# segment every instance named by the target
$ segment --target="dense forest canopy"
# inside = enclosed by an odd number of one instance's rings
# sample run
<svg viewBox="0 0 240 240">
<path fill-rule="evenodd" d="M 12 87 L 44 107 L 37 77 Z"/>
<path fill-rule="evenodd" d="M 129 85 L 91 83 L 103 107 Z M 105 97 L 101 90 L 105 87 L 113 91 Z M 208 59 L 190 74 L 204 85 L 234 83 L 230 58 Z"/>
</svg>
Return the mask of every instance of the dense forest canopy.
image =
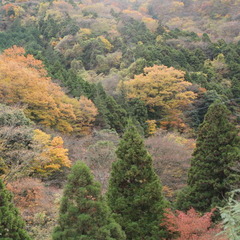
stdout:
<svg viewBox="0 0 240 240">
<path fill-rule="evenodd" d="M 0 194 L 0 212 L 6 213 L 0 221 L 0 234 L 9 240 L 16 236 L 20 239 L 59 239 L 64 236 L 68 239 L 125 239 L 129 240 L 148 239 L 215 239 L 240 239 L 239 218 L 234 215 L 239 209 L 238 188 L 239 190 L 240 154 L 239 137 L 240 107 L 240 0 L 25 0 L 1 0 L 0 5 Z M 11 236 L 2 226 L 10 223 L 10 216 L 18 223 Z M 198 224 L 188 225 L 189 221 Z M 70 194 L 75 200 L 68 199 Z M 147 226 L 143 232 L 142 225 Z M 98 228 L 99 220 L 102 225 Z"/>
</svg>

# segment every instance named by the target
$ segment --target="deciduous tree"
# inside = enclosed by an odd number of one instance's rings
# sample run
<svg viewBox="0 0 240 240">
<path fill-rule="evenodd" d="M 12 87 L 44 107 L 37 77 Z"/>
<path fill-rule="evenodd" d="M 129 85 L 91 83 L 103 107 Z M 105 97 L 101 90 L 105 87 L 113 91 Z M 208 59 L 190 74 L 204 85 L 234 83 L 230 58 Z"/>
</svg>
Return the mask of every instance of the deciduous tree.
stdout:
<svg viewBox="0 0 240 240">
<path fill-rule="evenodd" d="M 8 104 L 15 104 L 17 103 L 24 106 L 27 106 L 25 110 L 26 115 L 31 119 L 39 123 L 52 127 L 54 127 L 63 132 L 70 132 L 74 131 L 74 122 L 82 122 L 83 118 L 89 118 L 86 116 L 91 116 L 91 118 L 84 122 L 86 125 L 93 121 L 97 111 L 92 102 L 89 109 L 89 101 L 80 99 L 79 104 L 76 99 L 71 99 L 64 94 L 60 87 L 51 81 L 46 72 L 41 61 L 36 59 L 31 55 L 26 55 L 23 48 L 15 46 L 4 51 L 2 55 L 0 55 L 0 94 L 1 102 Z M 84 105 L 81 103 L 83 102 L 88 103 Z M 80 131 L 83 129 L 77 129 Z"/>
<path fill-rule="evenodd" d="M 131 99 L 134 98 L 138 98 L 145 102 L 150 112 L 157 112 L 158 116 L 164 117 L 168 119 L 168 121 L 178 120 L 181 114 L 183 109 L 195 99 L 196 95 L 192 91 L 188 91 L 188 87 L 192 85 L 191 83 L 184 80 L 184 71 L 177 70 L 172 67 L 169 68 L 163 65 L 159 66 L 155 65 L 151 67 L 144 68 L 144 73 L 136 76 L 130 80 L 125 82 L 125 85 L 128 92 L 127 96 Z"/>
<path fill-rule="evenodd" d="M 70 167 L 71 163 L 68 157 L 68 150 L 64 148 L 62 138 L 57 136 L 53 138 L 49 135 L 38 129 L 34 130 L 33 124 L 25 115 L 21 109 L 5 106 L 0 104 L 0 174 L 7 182 L 15 180 L 17 178 L 25 177 L 31 175 L 39 175 L 43 176 L 52 174 L 54 172 L 60 171 L 65 167 Z"/>
<path fill-rule="evenodd" d="M 71 162 L 68 157 L 68 149 L 63 148 L 63 139 L 60 137 L 55 137 L 51 140 L 51 135 L 45 133 L 38 129 L 36 129 L 35 131 L 34 129 L 34 134 L 33 139 L 39 147 L 40 152 L 41 153 L 37 155 L 32 164 L 32 168 L 38 173 L 43 175 L 47 175 L 53 173 L 51 172 L 59 171 L 64 167 L 68 167 L 68 169 L 71 165 Z"/>
<path fill-rule="evenodd" d="M 173 233 L 177 237 L 173 239 L 180 240 L 227 240 L 226 236 L 222 235 L 217 235 L 221 230 L 221 226 L 219 225 L 214 226 L 211 218 L 213 214 L 214 209 L 206 213 L 202 216 L 198 213 L 192 208 L 186 213 L 179 211 L 171 212 L 170 210 L 165 214 L 166 218 L 166 222 L 163 223 L 166 225 L 169 231 Z"/>
<path fill-rule="evenodd" d="M 98 114 L 98 110 L 95 106 L 93 102 L 89 99 L 83 96 L 81 96 L 79 100 L 75 103 L 73 103 L 74 109 L 75 109 L 76 119 L 73 125 L 74 129 L 74 132 L 79 135 L 86 135 L 90 134 L 91 130 L 92 130 L 92 126 L 95 120 L 95 118 Z"/>
</svg>

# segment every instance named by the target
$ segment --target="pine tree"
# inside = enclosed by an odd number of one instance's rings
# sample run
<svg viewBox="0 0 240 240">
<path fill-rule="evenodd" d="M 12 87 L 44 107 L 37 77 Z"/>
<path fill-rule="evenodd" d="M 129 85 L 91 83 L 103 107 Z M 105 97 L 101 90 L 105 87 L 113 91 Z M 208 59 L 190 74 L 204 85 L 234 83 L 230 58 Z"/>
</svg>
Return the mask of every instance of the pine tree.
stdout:
<svg viewBox="0 0 240 240">
<path fill-rule="evenodd" d="M 31 239 L 24 228 L 24 222 L 21 218 L 17 209 L 14 205 L 12 201 L 12 197 L 11 193 L 7 191 L 1 179 L 0 180 L 0 239 L 5 240 L 29 240 Z"/>
<path fill-rule="evenodd" d="M 162 188 L 159 180 L 152 167 L 152 158 L 146 150 L 142 139 L 138 133 L 135 127 L 129 127 L 122 139 L 117 150 L 117 155 L 118 159 L 114 164 L 113 162 L 111 177 L 109 185 L 109 189 L 107 194 L 109 205 L 115 215 L 116 221 L 121 225 L 127 236 L 127 240 L 148 240 L 163 239 L 166 235 L 166 230 L 160 225 L 163 219 L 164 208 L 166 207 L 166 203 L 162 195 Z"/>
<path fill-rule="evenodd" d="M 115 129 L 118 133 L 123 133 L 125 127 L 127 122 L 127 118 L 126 117 L 127 113 L 115 100 L 112 96 L 107 96 L 106 100 L 106 104 L 107 108 L 108 111 L 106 115 L 110 123 L 111 128 Z"/>
<path fill-rule="evenodd" d="M 95 125 L 98 125 L 103 128 L 108 128 L 115 129 L 119 134 L 123 133 L 127 120 L 127 114 L 126 110 L 121 107 L 115 100 L 112 96 L 107 95 L 102 85 L 103 84 L 98 83 L 95 87 L 95 93 L 92 98 L 91 98 L 98 109 L 99 114 L 96 118 L 95 123 Z"/>
<path fill-rule="evenodd" d="M 234 170 L 234 165 L 240 162 L 240 139 L 236 127 L 229 121 L 229 117 L 231 114 L 225 105 L 224 105 L 219 101 L 217 101 L 210 106 L 208 111 L 205 116 L 204 121 L 200 126 L 197 140 L 197 144 L 191 162 L 188 178 L 188 187 L 179 199 L 178 201 L 180 208 L 185 209 L 189 208 L 191 206 L 200 211 L 205 212 L 216 206 L 223 206 L 225 201 L 226 195 L 234 186 L 240 180 L 239 175 Z"/>
<path fill-rule="evenodd" d="M 58 225 L 55 229 L 53 235 L 54 240 L 120 240 L 125 240 L 125 235 L 121 228 L 114 220 L 111 216 L 110 210 L 106 202 L 101 195 L 100 190 L 100 185 L 94 181 L 89 169 L 85 164 L 79 161 L 73 166 L 67 182 L 61 204 Z"/>
</svg>

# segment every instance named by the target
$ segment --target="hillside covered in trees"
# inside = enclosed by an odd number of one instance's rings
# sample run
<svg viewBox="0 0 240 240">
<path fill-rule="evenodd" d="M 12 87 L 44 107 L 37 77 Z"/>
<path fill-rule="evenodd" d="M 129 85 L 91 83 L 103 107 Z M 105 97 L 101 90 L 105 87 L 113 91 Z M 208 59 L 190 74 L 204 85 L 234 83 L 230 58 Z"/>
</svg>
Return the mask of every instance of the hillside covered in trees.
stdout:
<svg viewBox="0 0 240 240">
<path fill-rule="evenodd" d="M 240 0 L 234 0 L 25 0 L 2 0 L 0 4 L 0 217 L 0 238 L 13 240 L 32 239 L 41 240 L 45 239 L 134 240 L 191 240 L 235 240 L 240 238 L 239 198 L 240 186 L 240 25 Z"/>
</svg>

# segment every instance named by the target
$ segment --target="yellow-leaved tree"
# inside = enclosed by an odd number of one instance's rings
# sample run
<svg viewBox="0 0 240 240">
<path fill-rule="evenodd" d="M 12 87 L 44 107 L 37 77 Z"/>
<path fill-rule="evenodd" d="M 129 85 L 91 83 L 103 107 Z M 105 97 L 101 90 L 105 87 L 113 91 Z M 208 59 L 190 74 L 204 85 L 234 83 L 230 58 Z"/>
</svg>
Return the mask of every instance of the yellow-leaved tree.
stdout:
<svg viewBox="0 0 240 240">
<path fill-rule="evenodd" d="M 124 86 L 127 92 L 127 97 L 130 99 L 137 98 L 142 100 L 148 108 L 150 112 L 158 112 L 158 115 L 162 118 L 161 125 L 168 128 L 175 127 L 180 128 L 180 129 L 185 127 L 183 122 L 181 118 L 182 112 L 196 97 L 196 94 L 188 89 L 192 84 L 184 80 L 185 72 L 169 67 L 162 65 L 155 65 L 152 67 L 148 67 L 144 68 L 144 74 L 136 75 L 133 79 L 124 82 Z"/>
<path fill-rule="evenodd" d="M 39 155 L 37 155 L 33 162 L 32 167 L 36 173 L 43 175 L 47 175 L 53 172 L 61 170 L 64 167 L 71 167 L 71 162 L 68 157 L 68 149 L 63 148 L 63 140 L 61 137 L 57 137 L 51 138 L 51 135 L 47 134 L 39 129 L 35 129 L 37 130 L 34 130 L 34 134 L 33 139 L 38 146 L 39 146 L 41 151 Z"/>
<path fill-rule="evenodd" d="M 150 136 L 156 133 L 157 129 L 156 128 L 156 120 L 147 120 L 146 122 L 148 125 L 148 135 Z"/>
<path fill-rule="evenodd" d="M 104 36 L 100 36 L 97 38 L 99 38 L 104 45 L 104 46 L 107 51 L 111 51 L 113 47 L 113 45 L 108 41 L 110 40 L 107 40 Z"/>
<path fill-rule="evenodd" d="M 85 110 L 84 107 L 80 107 L 77 99 L 71 99 L 63 92 L 59 86 L 51 81 L 51 78 L 47 77 L 47 73 L 41 61 L 36 59 L 31 55 L 26 55 L 24 48 L 14 46 L 13 47 L 4 51 L 0 56 L 0 103 L 11 105 L 17 104 L 25 107 L 24 113 L 32 120 L 41 124 L 58 129 L 60 131 L 67 133 L 75 131 L 74 127 L 76 122 L 80 122 L 86 115 L 88 105 Z M 91 118 L 88 122 L 94 121 L 95 115 L 90 111 Z M 91 102 L 92 106 L 95 107 L 93 103 Z M 84 112 L 84 116 L 80 114 Z"/>
<path fill-rule="evenodd" d="M 91 131 L 93 121 L 94 123 L 95 118 L 98 113 L 98 111 L 93 102 L 89 99 L 83 96 L 81 96 L 79 100 L 73 104 L 75 108 L 75 113 L 77 118 L 74 124 L 74 130 L 77 135 L 88 135 Z"/>
</svg>

